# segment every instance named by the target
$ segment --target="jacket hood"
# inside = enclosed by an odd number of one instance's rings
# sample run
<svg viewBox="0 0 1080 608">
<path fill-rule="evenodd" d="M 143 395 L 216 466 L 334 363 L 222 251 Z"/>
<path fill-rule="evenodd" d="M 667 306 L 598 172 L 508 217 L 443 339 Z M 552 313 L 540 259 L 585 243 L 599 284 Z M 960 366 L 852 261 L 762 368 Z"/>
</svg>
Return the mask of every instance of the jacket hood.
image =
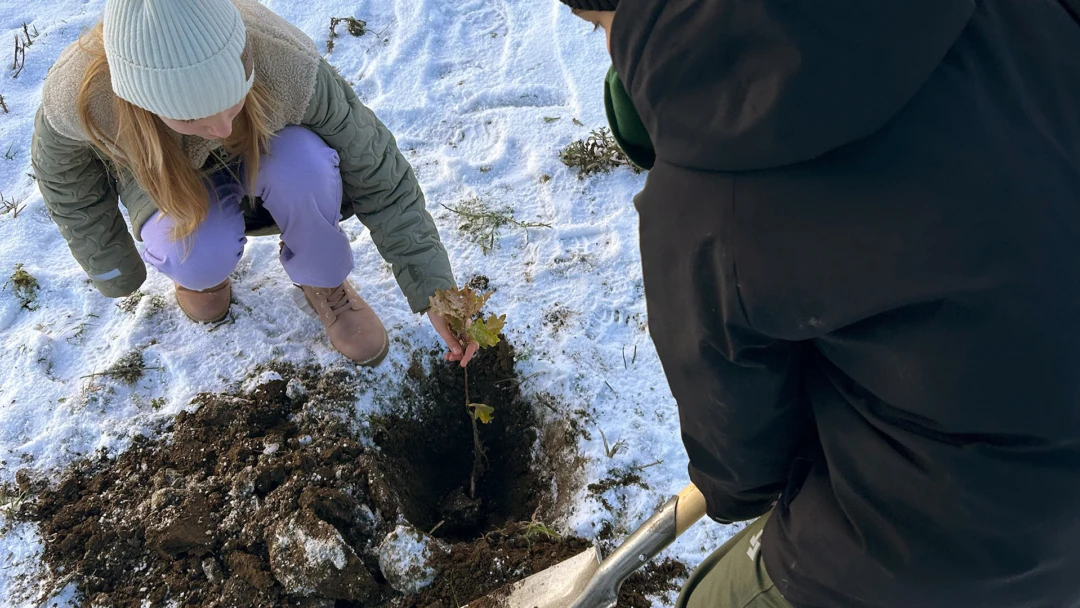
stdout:
<svg viewBox="0 0 1080 608">
<path fill-rule="evenodd" d="M 808 160 L 872 134 L 888 122 L 921 88 L 963 31 L 973 12 L 973 0 L 820 0 L 812 3 L 789 0 L 621 0 L 612 31 L 612 60 L 650 135 L 660 160 L 687 168 L 716 171 L 766 169 Z"/>
</svg>

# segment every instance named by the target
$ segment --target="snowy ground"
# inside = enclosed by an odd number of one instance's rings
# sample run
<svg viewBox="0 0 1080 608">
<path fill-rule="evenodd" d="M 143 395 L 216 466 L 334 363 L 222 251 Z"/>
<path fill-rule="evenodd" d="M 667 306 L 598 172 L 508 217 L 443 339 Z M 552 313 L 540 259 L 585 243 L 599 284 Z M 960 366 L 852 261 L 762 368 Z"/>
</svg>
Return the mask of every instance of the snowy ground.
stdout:
<svg viewBox="0 0 1080 608">
<path fill-rule="evenodd" d="M 564 529 L 591 537 L 605 520 L 635 526 L 688 481 L 675 406 L 647 331 L 633 198 L 645 180 L 626 169 L 581 180 L 558 160 L 558 150 L 603 124 L 602 79 L 609 63 L 602 38 L 555 0 L 320 0 L 305 2 L 269 0 L 265 4 L 303 29 L 325 51 L 330 16 L 353 16 L 367 21 L 371 33 L 356 39 L 343 32 L 327 56 L 394 133 L 417 172 L 460 281 L 485 274 L 497 291 L 489 306 L 508 315 L 507 333 L 519 350 L 526 390 L 553 393 L 571 410 L 584 408 L 592 438 L 578 445 L 586 459 L 585 484 L 608 477 L 613 470 L 649 464 L 639 472 L 651 490 L 633 486 L 608 492 L 613 514 L 583 490 Z M 11 40 L 25 21 L 36 34 L 17 79 L 9 63 L 0 67 L 0 88 L 9 112 L 0 116 L 0 194 L 26 204 L 18 217 L 0 214 L 0 282 L 20 263 L 40 284 L 35 310 L 25 310 L 10 284 L 0 294 L 0 481 L 10 481 L 19 467 L 47 473 L 95 450 L 121 451 L 136 436 L 183 409 L 197 392 L 223 390 L 271 359 L 343 367 L 346 361 L 332 350 L 319 324 L 298 310 L 284 291 L 290 283 L 277 261 L 275 238 L 252 239 L 234 278 L 234 322 L 214 329 L 189 323 L 177 308 L 168 279 L 152 271 L 142 290 L 146 295 L 129 313 L 91 288 L 48 215 L 29 173 L 32 124 L 46 71 L 64 47 L 98 19 L 105 0 L 56 0 L 46 3 L 1 1 L 0 40 Z M 396 338 L 388 361 L 363 378 L 375 388 L 401 379 L 411 349 L 432 346 L 437 338 L 425 319 L 412 314 L 363 227 L 353 219 L 343 225 L 354 240 L 355 282 Z M 489 254 L 457 229 L 461 219 L 439 204 L 454 205 L 476 196 L 498 210 L 509 206 L 518 221 L 550 223 L 552 229 L 503 229 Z M 34 573 L 38 543 L 33 528 L 21 526 L 0 539 L 0 605 L 5 606 L 15 577 Z M 667 552 L 693 566 L 735 530 L 704 521 Z M 151 371 L 134 387 L 89 375 L 102 371 L 138 347 Z M 626 447 L 609 459 L 599 431 L 612 443 L 624 440 Z M 361 411 L 374 408 L 371 390 L 355 404 Z"/>
</svg>

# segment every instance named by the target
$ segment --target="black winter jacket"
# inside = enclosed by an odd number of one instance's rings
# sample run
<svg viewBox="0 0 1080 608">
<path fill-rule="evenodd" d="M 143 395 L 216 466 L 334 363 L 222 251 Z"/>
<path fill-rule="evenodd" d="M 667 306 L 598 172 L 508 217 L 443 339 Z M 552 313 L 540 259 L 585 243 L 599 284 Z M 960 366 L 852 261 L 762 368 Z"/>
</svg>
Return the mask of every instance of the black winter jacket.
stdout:
<svg viewBox="0 0 1080 608">
<path fill-rule="evenodd" d="M 657 163 L 636 201 L 651 331 L 679 408 L 691 476 L 706 494 L 710 515 L 724 522 L 754 518 L 776 506 L 762 542 L 766 568 L 787 600 L 799 608 L 1059 608 L 1080 605 L 1080 25 L 1055 0 L 621 0 L 612 31 L 614 63 L 656 147 Z"/>
</svg>

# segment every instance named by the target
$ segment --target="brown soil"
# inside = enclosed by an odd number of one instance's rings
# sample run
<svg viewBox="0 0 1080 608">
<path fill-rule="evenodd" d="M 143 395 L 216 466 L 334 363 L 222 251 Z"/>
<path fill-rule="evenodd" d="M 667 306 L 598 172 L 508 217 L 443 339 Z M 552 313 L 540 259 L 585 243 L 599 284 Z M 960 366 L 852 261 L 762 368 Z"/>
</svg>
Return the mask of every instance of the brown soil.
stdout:
<svg viewBox="0 0 1080 608">
<path fill-rule="evenodd" d="M 591 547 L 591 543 L 581 538 L 551 536 L 541 528 L 523 522 L 490 533 L 472 542 L 455 544 L 435 561 L 443 572 L 429 588 L 419 595 L 398 598 L 391 603 L 392 608 L 457 608 L 466 604 L 471 608 L 531 608 L 506 606 L 505 592 L 508 585 L 572 557 Z M 619 591 L 618 608 L 652 608 L 651 597 L 661 597 L 679 588 L 678 584 L 687 577 L 687 568 L 681 562 L 667 559 L 659 563 L 649 565 L 629 577 Z"/>
<path fill-rule="evenodd" d="M 650 598 L 657 597 L 663 597 L 670 593 L 677 592 L 690 573 L 687 566 L 681 562 L 671 558 L 667 558 L 659 562 L 652 563 L 629 577 L 620 592 L 618 607 L 623 608 L 650 608 L 653 604 Z"/>
<path fill-rule="evenodd" d="M 495 608 L 500 605 L 498 591 L 508 584 L 552 566 L 585 550 L 591 545 L 583 539 L 551 537 L 537 528 L 530 529 L 528 524 L 520 523 L 490 533 L 472 542 L 455 544 L 435 561 L 444 572 L 431 586 L 419 595 L 401 598 L 392 605 L 396 608 L 455 608 L 491 595 L 491 601 L 479 601 L 477 606 L 469 608 Z"/>
<path fill-rule="evenodd" d="M 466 492 L 472 464 L 472 433 L 464 405 L 464 378 L 459 367 L 441 361 L 437 352 L 417 357 L 400 391 L 366 429 L 355 416 L 355 378 L 342 371 L 277 369 L 283 379 L 266 382 L 250 394 L 199 396 L 193 413 L 181 412 L 156 440 L 141 439 L 116 459 L 97 457 L 74 464 L 54 484 L 20 475 L 20 486 L 32 485 L 36 498 L 25 505 L 20 518 L 38 523 L 44 543 L 42 558 L 55 589 L 76 582 L 84 606 L 335 607 L 454 608 L 584 550 L 589 544 L 578 538 L 558 538 L 537 522 L 556 513 L 559 484 L 575 477 L 550 463 L 575 463 L 574 455 L 549 453 L 549 445 L 573 451 L 575 442 L 564 441 L 565 430 L 540 438 L 541 429 L 564 428 L 562 421 L 539 422 L 537 409 L 522 396 L 510 346 L 482 351 L 470 366 L 470 398 L 495 407 L 495 420 L 479 429 L 488 461 L 473 499 Z M 388 585 L 378 566 L 377 546 L 401 517 L 442 539 L 447 550 L 435 559 L 441 575 L 420 595 L 403 596 Z M 646 596 L 661 593 L 686 571 L 661 565 L 661 570 L 628 581 L 619 606 L 648 608 Z M 374 441 L 375 449 L 364 447 L 364 434 Z"/>
<path fill-rule="evenodd" d="M 114 460 L 99 458 L 81 462 L 68 471 L 56 487 L 43 491 L 25 515 L 38 522 L 45 542 L 43 559 L 59 584 L 74 579 L 84 597 L 83 605 L 118 606 L 138 605 L 144 598 L 156 606 L 171 601 L 180 606 L 242 606 L 315 605 L 313 598 L 341 600 L 345 606 L 378 602 L 386 593 L 371 573 L 378 571 L 369 546 L 380 523 L 370 511 L 366 478 L 371 463 L 343 412 L 352 400 L 334 392 L 342 377 L 308 375 L 297 379 L 321 398 L 310 402 L 286 397 L 286 381 L 276 380 L 262 385 L 250 396 L 200 396 L 195 414 L 178 414 L 166 439 L 139 442 Z M 324 547 L 325 557 L 304 550 L 309 546 Z M 329 562 L 343 561 L 342 569 Z"/>
</svg>

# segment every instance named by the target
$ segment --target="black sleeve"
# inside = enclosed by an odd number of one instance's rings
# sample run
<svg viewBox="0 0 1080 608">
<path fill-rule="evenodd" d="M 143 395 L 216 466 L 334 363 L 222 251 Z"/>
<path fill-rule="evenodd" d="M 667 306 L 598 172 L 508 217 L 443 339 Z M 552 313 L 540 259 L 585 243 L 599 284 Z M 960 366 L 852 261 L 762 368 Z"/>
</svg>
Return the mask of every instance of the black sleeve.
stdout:
<svg viewBox="0 0 1080 608">
<path fill-rule="evenodd" d="M 975 3 L 967 0 L 621 0 L 612 31 L 612 58 L 661 158 L 683 167 L 728 171 L 765 169 L 808 160 L 878 131 L 920 90 L 969 22 Z"/>
<path fill-rule="evenodd" d="M 804 343 L 783 341 L 759 333 L 750 326 L 739 296 L 737 270 L 730 231 L 730 202 L 719 196 L 706 198 L 686 173 L 661 162 L 649 175 L 647 185 L 636 201 L 640 214 L 640 238 L 650 331 L 679 410 L 682 436 L 690 461 L 690 477 L 706 496 L 709 516 L 724 523 L 755 518 L 769 510 L 785 485 L 792 462 L 808 437 L 813 437 L 813 419 L 802 392 L 800 356 Z M 730 179 L 715 175 L 714 182 Z"/>
</svg>

